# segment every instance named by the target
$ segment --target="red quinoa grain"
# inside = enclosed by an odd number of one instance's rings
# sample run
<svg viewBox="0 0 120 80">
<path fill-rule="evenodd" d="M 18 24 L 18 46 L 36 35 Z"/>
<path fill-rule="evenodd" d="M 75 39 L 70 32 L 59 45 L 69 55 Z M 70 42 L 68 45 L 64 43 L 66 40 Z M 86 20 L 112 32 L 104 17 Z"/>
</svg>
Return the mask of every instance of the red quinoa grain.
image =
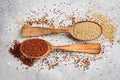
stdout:
<svg viewBox="0 0 120 80">
<path fill-rule="evenodd" d="M 35 57 L 39 57 L 43 55 L 47 52 L 48 48 L 48 47 L 47 43 L 43 40 L 37 39 L 31 39 L 24 41 L 22 44 L 22 45 L 21 49 L 24 54 L 29 57 L 33 57 L 31 58 Z"/>
<path fill-rule="evenodd" d="M 21 43 L 20 43 L 16 40 L 15 39 L 13 47 L 11 47 L 10 46 L 9 51 L 11 54 L 12 55 L 19 60 L 24 64 L 28 66 L 33 66 L 34 62 L 38 59 L 28 58 L 26 58 L 20 51 L 20 47 Z"/>
</svg>

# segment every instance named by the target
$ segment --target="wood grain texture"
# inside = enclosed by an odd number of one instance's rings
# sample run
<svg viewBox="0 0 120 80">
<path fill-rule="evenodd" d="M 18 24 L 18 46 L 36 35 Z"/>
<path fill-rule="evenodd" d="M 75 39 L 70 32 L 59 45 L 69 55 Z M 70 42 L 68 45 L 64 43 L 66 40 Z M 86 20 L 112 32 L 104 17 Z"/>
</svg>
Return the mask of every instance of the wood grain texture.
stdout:
<svg viewBox="0 0 120 80">
<path fill-rule="evenodd" d="M 54 50 L 55 49 L 60 49 L 68 51 L 81 52 L 90 53 L 95 54 L 99 54 L 101 50 L 101 45 L 98 43 L 87 43 L 85 44 L 76 44 L 63 46 L 55 46 Z"/>
<path fill-rule="evenodd" d="M 55 34 L 59 33 L 68 32 L 68 29 L 62 29 L 48 28 L 35 27 L 27 26 L 23 26 L 22 31 L 21 29 L 21 33 L 22 37 L 34 36 L 38 36 L 51 34 Z"/>
</svg>

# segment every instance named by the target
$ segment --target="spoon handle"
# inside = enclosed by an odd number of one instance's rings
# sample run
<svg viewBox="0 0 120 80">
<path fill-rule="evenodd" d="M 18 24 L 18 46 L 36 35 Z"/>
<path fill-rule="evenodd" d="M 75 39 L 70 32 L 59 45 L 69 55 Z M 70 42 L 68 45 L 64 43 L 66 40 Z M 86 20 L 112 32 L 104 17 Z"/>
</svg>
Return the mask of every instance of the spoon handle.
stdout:
<svg viewBox="0 0 120 80">
<path fill-rule="evenodd" d="M 71 45 L 59 46 L 54 46 L 54 49 L 63 49 L 61 50 L 71 51 L 82 52 L 95 54 L 99 54 L 101 50 L 101 45 L 98 43 L 86 43 L 84 44 L 75 44 Z"/>
<path fill-rule="evenodd" d="M 35 27 L 29 26 L 23 26 L 22 31 L 21 29 L 21 33 L 22 37 L 35 36 L 46 35 L 51 34 L 55 34 L 59 33 L 68 32 L 68 29 L 62 29 L 48 28 Z"/>
</svg>

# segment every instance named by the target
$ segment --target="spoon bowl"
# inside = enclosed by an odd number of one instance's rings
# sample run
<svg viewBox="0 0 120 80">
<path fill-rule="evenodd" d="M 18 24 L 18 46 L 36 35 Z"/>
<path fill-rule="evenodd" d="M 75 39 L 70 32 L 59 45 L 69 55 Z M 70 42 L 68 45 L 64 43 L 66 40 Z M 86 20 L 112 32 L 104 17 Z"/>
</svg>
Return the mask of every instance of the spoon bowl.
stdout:
<svg viewBox="0 0 120 80">
<path fill-rule="evenodd" d="M 90 21 L 82 21 L 84 22 L 80 22 L 76 24 L 75 24 L 69 29 L 69 33 L 75 38 L 79 40 L 92 40 L 97 38 L 100 37 L 100 36 L 102 32 L 102 27 L 97 23 Z"/>
<path fill-rule="evenodd" d="M 21 43 L 20 50 L 23 55 L 27 57 L 34 58 L 38 58 L 46 55 L 49 54 L 52 49 L 53 48 L 51 44 L 45 40 L 41 39 L 37 39 L 33 38 L 35 39 L 30 39 L 26 40 Z M 35 53 L 40 50 L 38 49 L 41 48 L 45 50 L 42 54 L 38 52 L 40 54 Z M 40 46 L 39 43 L 43 45 Z M 45 46 L 47 47 L 42 47 Z M 37 42 L 37 43 L 36 44 L 36 42 Z M 26 48 L 26 46 L 27 46 L 27 47 Z M 36 48 L 37 47 L 39 48 Z M 27 52 L 26 53 L 26 51 L 27 51 Z"/>
<path fill-rule="evenodd" d="M 23 55 L 30 58 L 39 58 L 43 56 L 48 55 L 50 52 L 51 51 L 55 49 L 59 49 L 67 51 L 77 52 L 81 52 L 95 54 L 99 54 L 101 50 L 101 45 L 98 43 L 91 43 L 77 44 L 68 45 L 60 46 L 54 46 L 50 44 L 50 43 L 45 40 L 41 39 L 30 39 L 26 40 L 21 43 L 20 50 Z"/>
</svg>

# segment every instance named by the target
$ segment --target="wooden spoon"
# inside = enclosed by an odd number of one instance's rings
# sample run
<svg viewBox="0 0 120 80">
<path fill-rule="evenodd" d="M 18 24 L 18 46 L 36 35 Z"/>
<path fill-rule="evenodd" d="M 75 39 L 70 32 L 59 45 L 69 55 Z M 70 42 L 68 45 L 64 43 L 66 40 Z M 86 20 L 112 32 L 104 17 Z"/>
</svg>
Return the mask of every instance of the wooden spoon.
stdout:
<svg viewBox="0 0 120 80">
<path fill-rule="evenodd" d="M 57 49 L 65 50 L 66 51 L 70 51 L 81 52 L 95 54 L 99 54 L 101 50 L 101 45 L 98 43 L 92 43 L 78 44 L 67 45 L 61 46 L 54 46 L 52 45 L 48 42 L 42 39 L 30 39 L 26 40 L 21 43 L 20 49 L 21 53 L 27 57 L 32 58 L 41 58 L 39 57 L 47 55 L 51 52 L 50 51 Z"/>
<path fill-rule="evenodd" d="M 92 40 L 97 38 L 101 35 L 102 31 L 101 26 L 97 23 L 89 21 L 83 21 L 85 22 L 80 22 L 71 26 L 70 28 L 66 29 L 62 29 L 48 28 L 34 27 L 33 27 L 29 25 L 27 25 L 23 26 L 21 33 L 22 37 L 35 36 L 46 35 L 50 34 L 61 33 L 65 32 L 69 33 L 75 38 L 79 40 Z"/>
</svg>

